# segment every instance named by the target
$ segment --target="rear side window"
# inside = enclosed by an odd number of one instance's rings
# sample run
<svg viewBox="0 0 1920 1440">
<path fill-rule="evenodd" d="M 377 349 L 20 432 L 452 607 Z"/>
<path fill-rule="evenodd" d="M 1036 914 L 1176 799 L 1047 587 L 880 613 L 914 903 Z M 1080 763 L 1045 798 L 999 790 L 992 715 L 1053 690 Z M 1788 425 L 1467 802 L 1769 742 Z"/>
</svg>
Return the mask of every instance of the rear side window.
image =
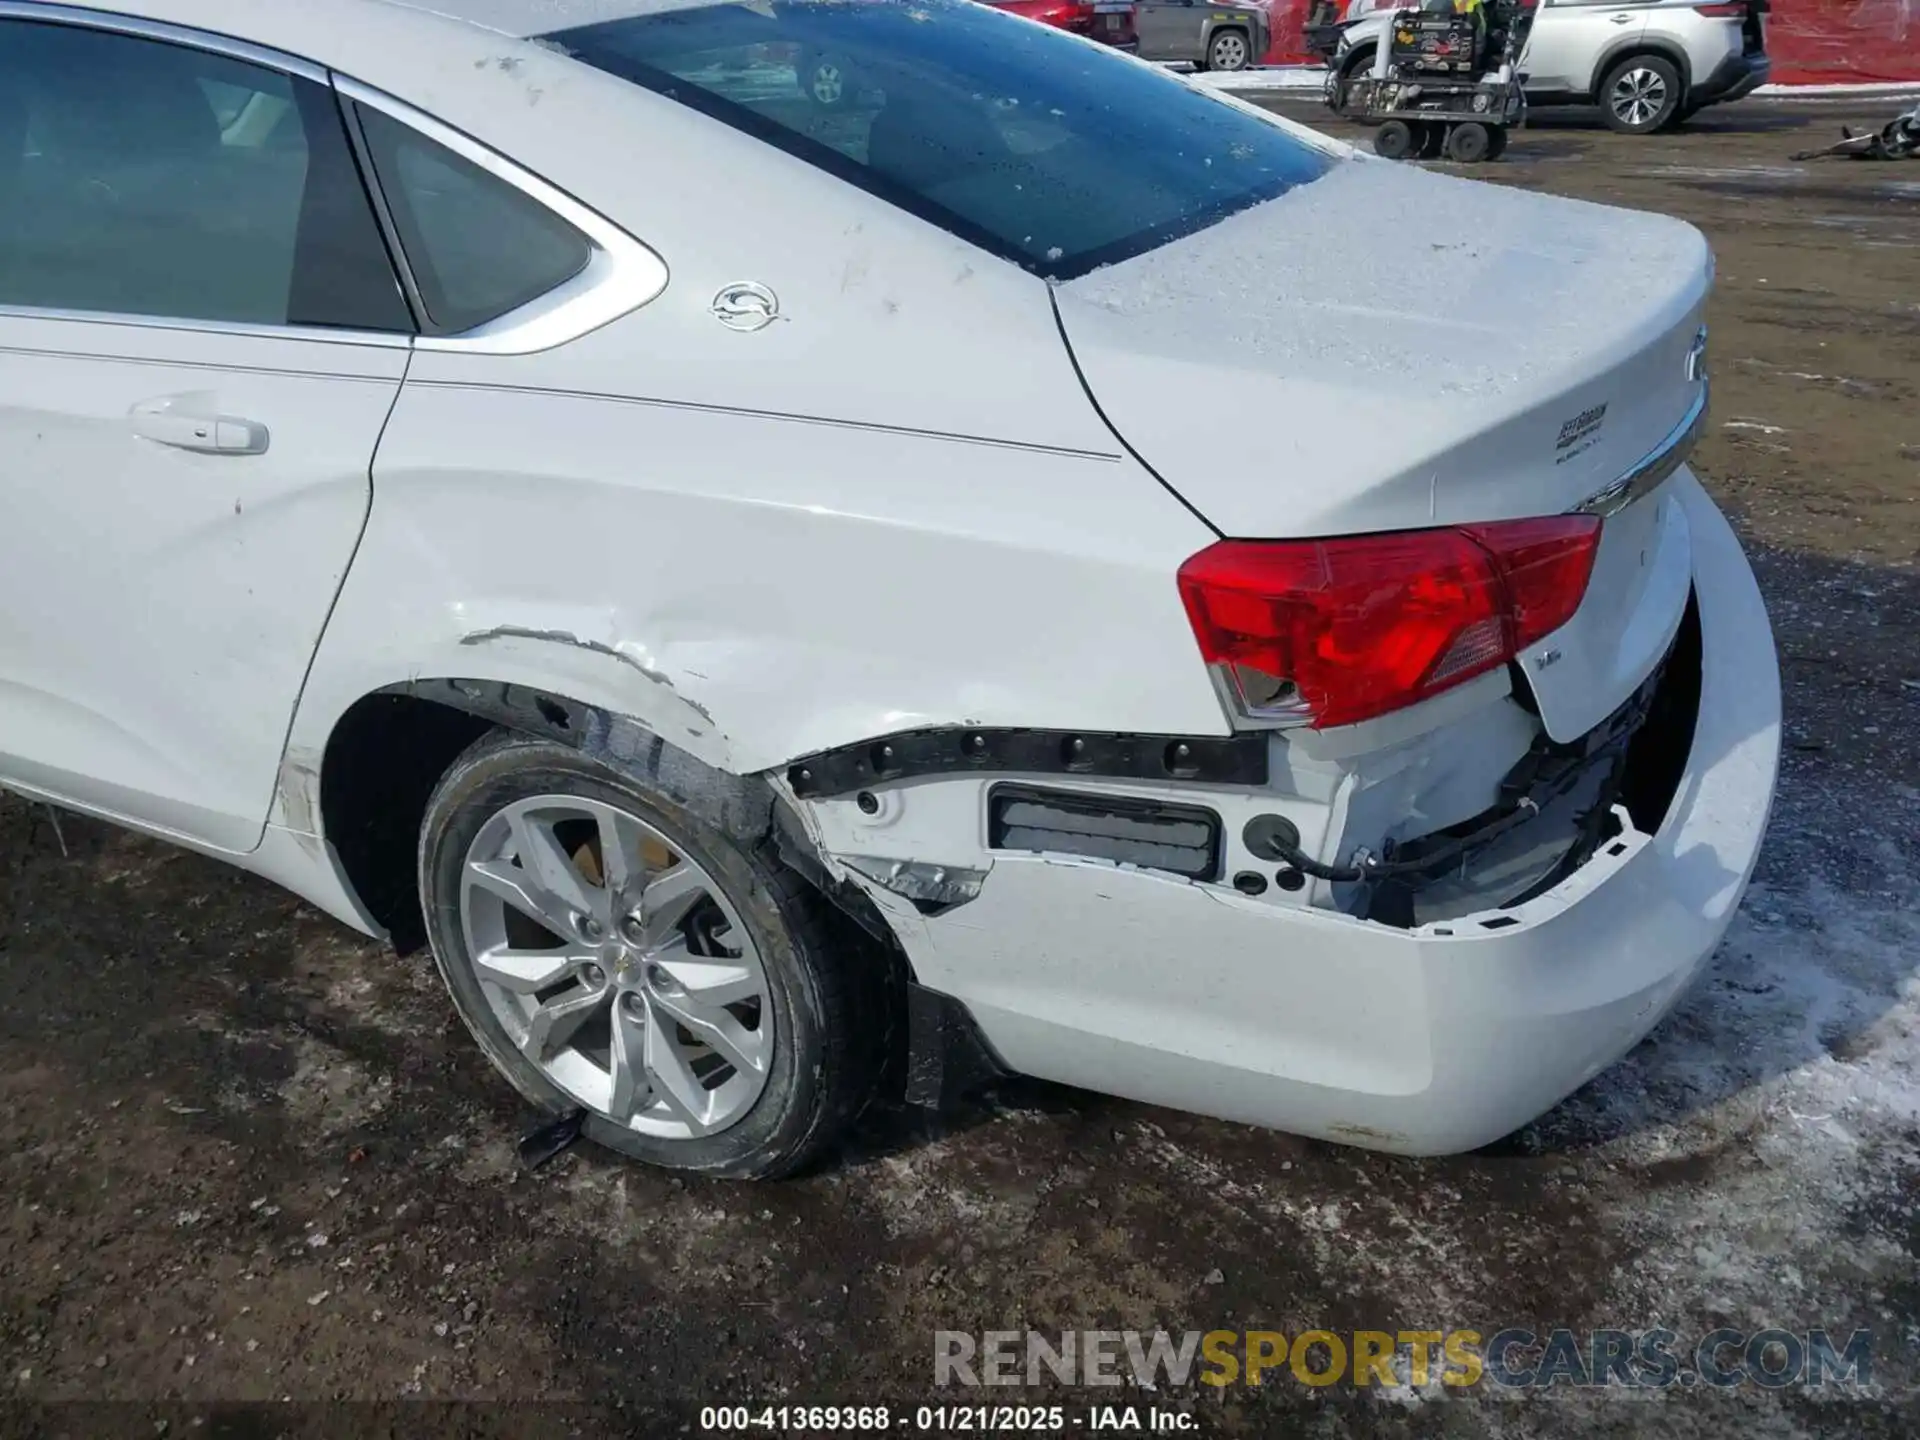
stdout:
<svg viewBox="0 0 1920 1440">
<path fill-rule="evenodd" d="M 299 78 L 202 50 L 78 26 L 0 19 L 0 305 L 193 321 L 407 331 L 413 327 L 355 164 L 342 118 L 330 90 Z"/>
<path fill-rule="evenodd" d="M 1070 278 L 1184 235 L 1325 174 L 1331 157 L 1276 125 L 1094 43 L 963 0 L 748 0 L 745 4 L 694 1 L 547 36 L 585 62 L 721 119 L 1049 278 Z"/>
<path fill-rule="evenodd" d="M 475 329 L 545 295 L 579 275 L 592 260 L 592 244 L 574 228 L 520 190 L 378 110 L 359 105 L 356 111 L 399 239 L 431 325 L 439 333 L 456 334 Z"/>
</svg>

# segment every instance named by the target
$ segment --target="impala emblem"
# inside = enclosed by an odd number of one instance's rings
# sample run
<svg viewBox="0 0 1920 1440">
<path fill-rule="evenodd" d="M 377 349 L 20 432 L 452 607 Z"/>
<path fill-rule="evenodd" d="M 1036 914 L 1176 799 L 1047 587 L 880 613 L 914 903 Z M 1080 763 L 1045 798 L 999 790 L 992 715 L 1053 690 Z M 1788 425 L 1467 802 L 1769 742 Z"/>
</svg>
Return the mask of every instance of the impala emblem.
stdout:
<svg viewBox="0 0 1920 1440">
<path fill-rule="evenodd" d="M 728 328 L 743 332 L 754 332 L 764 328 L 780 317 L 778 299 L 770 289 L 755 282 L 735 282 L 724 287 L 715 295 L 710 308 L 715 317 Z"/>
</svg>

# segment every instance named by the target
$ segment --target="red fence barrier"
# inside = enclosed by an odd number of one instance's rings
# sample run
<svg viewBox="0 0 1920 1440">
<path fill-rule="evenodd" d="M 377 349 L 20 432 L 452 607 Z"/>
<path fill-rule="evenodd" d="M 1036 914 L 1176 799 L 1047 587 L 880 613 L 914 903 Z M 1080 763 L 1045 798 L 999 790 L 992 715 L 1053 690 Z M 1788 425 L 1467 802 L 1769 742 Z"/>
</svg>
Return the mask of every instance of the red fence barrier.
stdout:
<svg viewBox="0 0 1920 1440">
<path fill-rule="evenodd" d="M 1920 0 L 1773 0 L 1767 19 L 1767 47 L 1774 64 L 1772 80 L 1782 84 L 1920 82 Z M 1273 42 L 1265 63 L 1290 64 L 1308 61 L 1301 45 L 1301 28 L 1307 0 L 1270 0 Z"/>
</svg>

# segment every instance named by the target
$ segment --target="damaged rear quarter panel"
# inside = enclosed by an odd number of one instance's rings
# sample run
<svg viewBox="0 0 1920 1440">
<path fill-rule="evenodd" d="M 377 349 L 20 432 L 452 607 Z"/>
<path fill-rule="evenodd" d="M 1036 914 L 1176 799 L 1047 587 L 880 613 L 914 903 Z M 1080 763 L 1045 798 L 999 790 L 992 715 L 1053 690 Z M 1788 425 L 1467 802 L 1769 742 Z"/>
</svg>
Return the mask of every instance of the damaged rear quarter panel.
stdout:
<svg viewBox="0 0 1920 1440">
<path fill-rule="evenodd" d="M 315 668 L 300 739 L 320 731 L 363 694 L 410 680 L 460 677 L 531 685 L 635 720 L 717 770 L 761 772 L 799 755 L 912 727 L 970 723 L 1200 734 L 1227 728 L 1179 605 L 1173 574 L 1207 533 L 1131 461 L 664 404 L 452 385 L 407 386 L 377 460 L 372 519 Z"/>
</svg>

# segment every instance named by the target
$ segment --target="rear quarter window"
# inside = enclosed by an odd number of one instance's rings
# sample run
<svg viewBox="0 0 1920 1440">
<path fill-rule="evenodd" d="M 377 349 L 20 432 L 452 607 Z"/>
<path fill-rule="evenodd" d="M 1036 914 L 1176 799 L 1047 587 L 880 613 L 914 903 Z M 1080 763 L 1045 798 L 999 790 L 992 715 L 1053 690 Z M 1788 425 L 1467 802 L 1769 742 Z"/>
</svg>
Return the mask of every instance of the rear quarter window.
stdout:
<svg viewBox="0 0 1920 1440">
<path fill-rule="evenodd" d="M 1284 129 L 1096 43 L 962 0 L 752 0 L 657 10 L 545 36 L 582 61 L 709 114 L 1049 278 L 1066 279 L 1145 251 L 1322 176 L 1334 161 L 1327 153 Z"/>
</svg>

